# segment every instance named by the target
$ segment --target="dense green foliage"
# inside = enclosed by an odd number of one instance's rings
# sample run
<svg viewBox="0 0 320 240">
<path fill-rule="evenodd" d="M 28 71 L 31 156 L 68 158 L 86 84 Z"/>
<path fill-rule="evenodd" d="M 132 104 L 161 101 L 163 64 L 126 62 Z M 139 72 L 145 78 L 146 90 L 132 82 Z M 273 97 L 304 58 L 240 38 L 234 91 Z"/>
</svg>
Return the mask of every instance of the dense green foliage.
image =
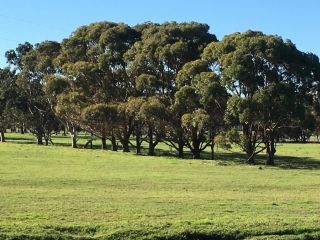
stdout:
<svg viewBox="0 0 320 240">
<path fill-rule="evenodd" d="M 107 152 L 99 150 L 73 149 L 61 146 L 36 146 L 37 139 L 28 134 L 8 134 L 6 143 L 0 144 L 0 239 L 170 239 L 320 239 L 319 181 L 320 157 L 316 144 L 280 144 L 278 151 L 278 167 L 269 167 L 243 164 L 240 153 L 216 152 L 216 161 L 200 160 L 179 160 L 174 157 L 141 157 L 131 153 Z M 69 137 L 55 136 L 52 140 L 59 145 L 67 145 L 71 143 Z M 159 145 L 161 151 L 168 151 L 167 145 Z M 80 136 L 79 144 L 85 144 L 85 136 Z M 263 164 L 262 158 L 258 155 L 257 162 Z M 295 158 L 287 156 L 294 154 Z"/>
<path fill-rule="evenodd" d="M 102 149 L 106 148 L 109 139 L 115 152 L 119 149 L 117 141 L 124 152 L 130 152 L 130 146 L 135 146 L 136 153 L 141 153 L 141 144 L 148 142 L 148 154 L 153 156 L 159 143 L 164 143 L 175 149 L 179 157 L 184 157 L 184 148 L 188 148 L 195 158 L 200 158 L 206 147 L 211 147 L 211 157 L 214 158 L 214 147 L 217 139 L 223 140 L 225 147 L 233 143 L 238 144 L 246 154 L 246 158 L 251 164 L 260 152 L 265 151 L 267 155 L 266 164 L 273 165 L 278 143 L 283 139 L 292 139 L 306 141 L 311 134 L 317 131 L 316 123 L 319 118 L 319 86 L 320 66 L 318 57 L 313 54 L 300 52 L 292 42 L 273 35 L 266 35 L 260 32 L 251 31 L 231 34 L 218 41 L 214 35 L 209 32 L 209 25 L 194 22 L 186 23 L 171 22 L 159 24 L 149 22 L 132 27 L 122 23 L 99 22 L 77 28 L 68 38 L 59 43 L 52 41 L 45 41 L 34 46 L 29 43 L 21 44 L 14 50 L 7 51 L 6 55 L 10 68 L 1 70 L 0 81 L 1 115 L 0 124 L 1 140 L 4 141 L 4 132 L 6 128 L 20 128 L 22 132 L 26 130 L 37 136 L 38 144 L 50 144 L 52 133 L 63 130 L 71 135 L 73 148 L 77 147 L 77 134 L 82 130 L 100 138 Z"/>
<path fill-rule="evenodd" d="M 305 142 L 313 135 L 319 136 L 320 129 L 320 62 L 316 55 L 299 51 L 292 42 L 275 35 L 267 35 L 255 30 L 227 35 L 220 41 L 209 31 L 209 25 L 194 22 L 186 23 L 169 22 L 161 24 L 148 22 L 131 27 L 123 23 L 97 22 L 77 29 L 62 42 L 46 41 L 33 45 L 27 42 L 6 53 L 8 67 L 0 71 L 0 239 L 194 239 L 320 239 L 319 153 L 315 144 L 285 143 L 286 141 Z M 257 165 L 247 165 L 244 160 Z M 43 144 L 56 146 L 38 146 Z"/>
</svg>

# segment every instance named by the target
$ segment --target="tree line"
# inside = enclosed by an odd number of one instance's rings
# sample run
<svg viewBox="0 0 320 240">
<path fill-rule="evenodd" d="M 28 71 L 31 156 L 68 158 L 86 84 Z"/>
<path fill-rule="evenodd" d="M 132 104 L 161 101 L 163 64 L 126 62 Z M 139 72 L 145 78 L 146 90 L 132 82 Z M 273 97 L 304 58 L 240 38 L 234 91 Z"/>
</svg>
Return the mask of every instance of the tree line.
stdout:
<svg viewBox="0 0 320 240">
<path fill-rule="evenodd" d="M 112 150 L 117 151 L 119 141 L 123 151 L 127 152 L 134 148 L 137 154 L 141 153 L 142 143 L 147 142 L 149 155 L 154 155 L 158 143 L 163 142 L 175 149 L 179 157 L 184 157 L 184 149 L 188 148 L 195 158 L 200 158 L 202 152 L 207 148 L 211 148 L 213 158 L 215 143 L 227 148 L 232 144 L 238 144 L 246 155 L 248 163 L 254 163 L 255 156 L 261 152 L 267 152 L 266 164 L 274 164 L 277 143 L 283 139 L 292 139 L 305 141 L 311 134 L 317 132 L 320 109 L 319 90 L 319 80 L 320 68 L 319 59 L 315 54 L 300 52 L 292 42 L 275 35 L 267 35 L 257 31 L 249 31 L 227 35 L 220 41 L 209 31 L 209 25 L 194 22 L 186 23 L 171 22 L 160 24 L 148 22 L 131 27 L 123 23 L 97 22 L 77 29 L 67 38 L 60 43 L 55 41 L 46 41 L 33 45 L 29 43 L 19 44 L 16 49 L 6 52 L 8 67 L 0 70 L 0 123 L 1 141 L 5 140 L 5 128 L 19 127 L 23 133 L 26 129 L 37 137 L 38 144 L 49 144 L 52 133 L 63 129 L 70 134 L 72 147 L 76 148 L 79 130 L 86 131 L 101 139 L 102 149 L 106 149 L 107 141 L 111 142 Z"/>
</svg>

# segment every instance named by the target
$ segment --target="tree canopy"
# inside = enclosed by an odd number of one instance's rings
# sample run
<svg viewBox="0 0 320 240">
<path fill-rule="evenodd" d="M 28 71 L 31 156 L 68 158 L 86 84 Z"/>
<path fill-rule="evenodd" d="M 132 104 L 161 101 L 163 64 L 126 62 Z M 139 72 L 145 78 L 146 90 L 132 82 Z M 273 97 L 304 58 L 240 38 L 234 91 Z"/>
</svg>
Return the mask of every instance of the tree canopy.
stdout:
<svg viewBox="0 0 320 240">
<path fill-rule="evenodd" d="M 9 67 L 0 71 L 0 125 L 1 139 L 4 140 L 5 129 L 12 126 L 19 127 L 36 135 L 38 140 L 38 144 L 42 144 L 42 138 L 49 145 L 52 132 L 62 130 L 70 134 L 73 147 L 77 147 L 77 132 L 86 131 L 101 139 L 102 149 L 107 149 L 107 140 L 111 142 L 112 150 L 117 151 L 119 143 L 123 151 L 127 152 L 135 148 L 137 155 L 141 153 L 143 141 L 147 143 L 149 155 L 154 155 L 158 143 L 162 142 L 175 149 L 179 157 L 184 157 L 187 148 L 195 158 L 200 158 L 203 151 L 209 147 L 214 158 L 214 147 L 218 138 L 226 147 L 228 142 L 239 145 L 247 156 L 247 162 L 254 163 L 255 155 L 266 151 L 266 164 L 274 164 L 277 143 L 283 138 L 306 139 L 312 131 L 317 131 L 317 122 L 320 116 L 319 83 L 320 68 L 319 59 L 315 54 L 300 52 L 292 42 L 275 35 L 267 35 L 258 31 L 250 31 L 227 35 L 220 41 L 209 31 L 209 25 L 194 22 L 186 23 L 168 22 L 161 24 L 148 22 L 134 26 L 129 26 L 123 23 L 97 22 L 86 26 L 81 26 L 60 43 L 53 41 L 46 41 L 33 45 L 27 42 L 6 53 Z"/>
</svg>

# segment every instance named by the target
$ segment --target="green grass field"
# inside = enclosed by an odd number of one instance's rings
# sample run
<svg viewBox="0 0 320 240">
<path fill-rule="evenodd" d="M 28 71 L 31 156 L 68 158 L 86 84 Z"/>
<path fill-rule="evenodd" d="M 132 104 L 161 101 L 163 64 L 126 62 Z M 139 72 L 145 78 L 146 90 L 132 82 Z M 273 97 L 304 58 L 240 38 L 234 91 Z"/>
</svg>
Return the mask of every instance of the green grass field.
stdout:
<svg viewBox="0 0 320 240">
<path fill-rule="evenodd" d="M 0 239 L 190 239 L 320 239 L 320 145 L 312 144 L 286 144 L 280 145 L 275 167 L 266 167 L 262 165 L 247 165 L 242 163 L 241 154 L 218 152 L 216 161 L 183 159 L 167 156 L 138 156 L 133 153 L 126 153 L 96 150 L 73 149 L 63 146 L 37 146 L 30 135 L 8 134 L 9 141 L 0 145 Z M 70 140 L 61 137 L 54 140 L 61 143 L 66 143 Z"/>
</svg>

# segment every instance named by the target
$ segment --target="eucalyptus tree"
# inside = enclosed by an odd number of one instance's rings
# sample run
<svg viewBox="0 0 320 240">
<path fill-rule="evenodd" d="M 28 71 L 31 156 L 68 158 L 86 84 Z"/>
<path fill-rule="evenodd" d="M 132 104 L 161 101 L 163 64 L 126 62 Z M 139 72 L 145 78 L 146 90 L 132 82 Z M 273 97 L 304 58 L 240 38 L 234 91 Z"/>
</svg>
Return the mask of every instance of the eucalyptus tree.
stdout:
<svg viewBox="0 0 320 240">
<path fill-rule="evenodd" d="M 309 85 L 317 76 L 314 68 L 314 64 L 310 64 L 310 55 L 299 51 L 292 42 L 273 35 L 266 35 L 260 32 L 249 31 L 242 33 L 235 33 L 224 37 L 221 42 L 211 43 L 204 51 L 203 58 L 207 60 L 211 65 L 212 69 L 221 75 L 227 89 L 232 95 L 227 104 L 226 121 L 233 125 L 240 125 L 242 128 L 242 133 L 239 137 L 232 136 L 239 143 L 247 155 L 248 162 L 254 163 L 254 157 L 260 152 L 266 150 L 268 157 L 267 164 L 274 164 L 274 155 L 276 151 L 276 147 L 277 133 L 280 127 L 290 124 L 290 120 L 295 118 L 299 110 L 305 103 L 305 98 Z"/>
<path fill-rule="evenodd" d="M 139 113 L 141 117 L 145 127 L 145 131 L 147 134 L 146 138 L 148 143 L 148 155 L 155 155 L 155 148 L 164 138 L 166 131 L 166 124 L 168 121 L 168 113 L 166 105 L 166 100 L 156 96 L 152 96 L 145 101 L 141 106 Z"/>
<path fill-rule="evenodd" d="M 16 85 L 16 79 L 15 72 L 10 70 L 9 68 L 1 69 L 0 67 L 0 142 L 5 142 L 5 131 L 7 127 L 13 127 L 14 119 L 16 120 L 17 113 L 17 107 L 20 96 L 19 95 L 19 91 Z"/>
<path fill-rule="evenodd" d="M 213 159 L 214 140 L 215 136 L 222 130 L 223 124 L 223 119 L 228 95 L 225 89 L 221 84 L 219 76 L 209 68 L 208 62 L 201 60 L 196 60 L 186 64 L 178 74 L 176 83 L 177 83 L 178 90 L 175 95 L 175 102 L 173 106 L 173 111 L 178 112 L 181 117 L 182 127 L 184 131 L 186 144 L 193 154 L 194 158 L 200 158 L 200 153 L 210 145 Z"/>
<path fill-rule="evenodd" d="M 315 135 L 316 133 L 317 140 L 317 142 L 319 138 L 320 126 L 320 79 L 319 75 L 320 75 L 319 57 L 314 54 L 310 53 L 308 54 L 309 58 L 308 57 L 309 64 L 314 66 L 314 70 L 317 74 L 315 75 L 319 77 L 317 78 L 312 82 L 309 94 L 310 94 L 311 98 L 311 102 L 310 107 L 311 105 L 310 111 L 312 114 L 314 118 L 315 123 L 314 130 Z"/>
<path fill-rule="evenodd" d="M 103 150 L 107 149 L 107 146 L 106 141 L 108 133 L 110 133 L 110 129 L 113 129 L 113 124 L 115 124 L 115 121 L 117 117 L 117 107 L 113 105 L 109 104 L 94 104 L 96 105 L 91 105 L 84 108 L 81 112 L 81 118 L 88 130 L 90 130 L 92 133 L 99 134 L 101 138 L 102 144 L 102 148 Z"/>
<path fill-rule="evenodd" d="M 77 148 L 77 132 L 80 126 L 80 121 L 81 113 L 80 108 L 83 104 L 81 103 L 84 101 L 80 94 L 72 90 L 72 82 L 66 78 L 60 75 L 49 75 L 45 78 L 46 84 L 43 91 L 45 91 L 52 109 L 63 125 L 65 130 L 70 134 L 71 140 L 71 144 L 72 148 Z"/>
<path fill-rule="evenodd" d="M 144 114 L 142 110 L 141 112 L 142 105 L 143 107 L 147 100 L 143 97 L 130 97 L 127 102 L 126 107 L 126 111 L 127 115 L 131 116 L 134 121 L 134 129 L 135 143 L 136 153 L 140 155 L 142 147 L 142 142 L 144 141 L 143 132 L 146 122 L 144 120 Z"/>
<path fill-rule="evenodd" d="M 162 98 L 166 98 L 168 103 L 168 110 L 174 103 L 174 95 L 177 90 L 175 80 L 179 71 L 180 71 L 185 63 L 195 60 L 199 57 L 202 51 L 209 42 L 216 41 L 216 37 L 208 32 L 209 26 L 205 24 L 195 23 L 196 22 L 184 23 L 169 22 L 162 24 L 156 24 L 148 22 L 147 23 L 135 26 L 135 29 L 141 33 L 141 37 L 128 51 L 125 56 L 128 63 L 128 73 L 134 79 L 137 88 L 143 86 L 145 89 L 138 92 L 139 96 L 147 96 L 151 93 L 155 96 Z M 168 123 L 172 126 L 171 134 L 165 137 L 166 141 L 179 152 L 179 156 L 183 157 L 183 147 L 185 144 L 181 122 L 181 116 L 177 116 L 176 112 L 172 112 Z M 148 136 L 150 131 L 146 131 Z"/>
<path fill-rule="evenodd" d="M 44 90 L 45 82 L 45 76 L 56 73 L 57 69 L 55 67 L 53 62 L 60 50 L 60 45 L 58 42 L 50 41 L 45 41 L 33 46 L 29 43 L 21 44 L 15 50 L 11 50 L 6 53 L 7 60 L 17 71 L 17 84 L 21 90 L 21 93 L 26 100 L 26 107 L 27 111 L 25 113 L 26 121 L 29 125 L 28 128 L 37 136 L 38 144 L 43 144 L 43 137 L 48 145 L 51 133 L 51 132 L 59 127 L 57 120 L 51 108 Z"/>
<path fill-rule="evenodd" d="M 92 107 L 92 105 L 97 105 L 94 111 L 102 110 L 101 114 L 104 114 L 105 109 L 101 108 L 101 104 L 106 104 L 111 103 L 113 104 L 125 102 L 132 93 L 133 83 L 126 73 L 126 63 L 123 59 L 123 55 L 131 46 L 139 36 L 137 32 L 126 25 L 121 23 L 103 22 L 99 22 L 78 28 L 71 36 L 62 42 L 62 50 L 57 62 L 60 67 L 65 78 L 69 80 L 72 86 L 70 89 L 78 93 L 85 99 L 83 103 L 85 107 Z M 91 122 L 84 121 L 80 123 L 85 130 L 93 127 L 85 124 Z M 104 142 L 104 130 L 99 135 Z M 121 124 L 129 125 L 132 122 L 123 122 L 122 120 Z M 129 136 L 132 134 L 127 132 L 122 135 Z M 108 120 L 105 118 L 100 118 L 101 121 Z M 128 146 L 124 146 L 124 150 L 128 150 Z M 124 131 L 129 128 L 123 127 Z M 111 129 L 108 134 L 112 133 Z M 103 143 L 102 146 L 106 145 Z"/>
</svg>

